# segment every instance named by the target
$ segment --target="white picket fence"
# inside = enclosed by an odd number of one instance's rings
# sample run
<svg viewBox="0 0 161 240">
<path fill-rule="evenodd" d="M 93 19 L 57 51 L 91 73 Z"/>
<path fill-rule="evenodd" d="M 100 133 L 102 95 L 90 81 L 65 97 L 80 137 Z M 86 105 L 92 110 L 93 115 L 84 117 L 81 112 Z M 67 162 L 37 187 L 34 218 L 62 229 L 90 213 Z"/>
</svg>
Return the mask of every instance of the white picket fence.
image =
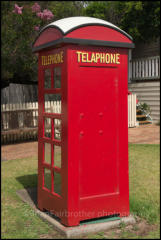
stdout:
<svg viewBox="0 0 161 240">
<path fill-rule="evenodd" d="M 129 76 L 131 80 L 145 80 L 152 79 L 150 80 L 160 79 L 160 56 L 156 56 L 152 57 L 148 57 L 144 58 L 134 59 L 131 61 L 130 62 L 130 76 Z"/>
<path fill-rule="evenodd" d="M 38 102 L 32 102 L 34 103 L 12 104 L 2 104 L 1 107 L 1 111 L 2 115 L 1 120 L 1 129 L 4 130 L 14 129 L 28 127 L 37 127 L 38 125 Z M 61 101 L 47 101 L 46 100 L 45 105 L 46 112 L 59 113 L 61 113 Z"/>
<path fill-rule="evenodd" d="M 34 139 L 38 138 L 37 137 L 38 117 L 38 104 L 39 103 L 35 102 L 34 103 L 14 104 L 5 104 L 1 105 L 1 139 L 2 143 L 8 143 L 12 139 L 11 143 L 17 140 L 15 139 L 19 140 L 19 135 L 21 135 L 21 140 L 23 139 L 24 140 L 29 138 L 32 139 L 32 132 L 34 132 Z M 133 94 L 128 96 L 128 127 L 135 127 L 136 125 L 136 96 L 137 95 Z M 45 105 L 46 112 L 57 113 L 61 113 L 61 101 L 47 101 L 46 100 Z M 55 119 L 57 125 L 60 125 L 60 121 L 59 119 Z"/>
<path fill-rule="evenodd" d="M 136 127 L 137 123 L 136 120 L 136 94 L 130 94 L 132 95 L 128 95 L 128 125 L 129 129 L 131 127 Z"/>
</svg>

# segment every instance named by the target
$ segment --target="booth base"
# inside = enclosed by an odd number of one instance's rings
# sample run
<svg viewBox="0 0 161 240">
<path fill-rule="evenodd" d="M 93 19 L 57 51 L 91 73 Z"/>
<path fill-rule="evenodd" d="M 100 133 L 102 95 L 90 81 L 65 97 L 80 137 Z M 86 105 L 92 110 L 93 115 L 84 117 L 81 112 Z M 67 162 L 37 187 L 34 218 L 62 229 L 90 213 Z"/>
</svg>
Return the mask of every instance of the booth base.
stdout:
<svg viewBox="0 0 161 240">
<path fill-rule="evenodd" d="M 57 218 L 53 217 L 50 213 L 41 211 L 36 207 L 37 203 L 37 188 L 31 188 L 27 189 L 23 189 L 19 190 L 16 192 L 17 194 L 21 199 L 32 207 L 36 214 L 44 220 L 48 222 L 66 238 L 71 238 L 85 235 L 102 231 L 108 230 L 110 229 L 119 227 L 119 226 L 122 221 L 125 225 L 134 224 L 136 222 L 134 217 L 130 215 L 130 216 L 126 217 L 118 218 L 120 217 L 103 218 L 85 221 L 82 221 L 79 226 L 71 227 L 66 227 L 60 223 Z"/>
</svg>

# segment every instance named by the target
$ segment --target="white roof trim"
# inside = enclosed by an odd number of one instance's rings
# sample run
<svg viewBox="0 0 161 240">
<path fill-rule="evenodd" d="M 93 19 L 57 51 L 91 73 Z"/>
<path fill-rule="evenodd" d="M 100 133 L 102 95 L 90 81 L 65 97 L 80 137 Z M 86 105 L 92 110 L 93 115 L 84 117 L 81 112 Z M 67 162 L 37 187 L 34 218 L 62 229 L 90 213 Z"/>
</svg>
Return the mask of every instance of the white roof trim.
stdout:
<svg viewBox="0 0 161 240">
<path fill-rule="evenodd" d="M 45 26 L 40 32 L 40 33 L 47 28 L 52 27 L 58 27 L 64 34 L 64 35 L 69 31 L 82 25 L 95 24 L 100 24 L 107 25 L 107 27 L 112 27 L 112 28 L 117 30 L 121 32 L 131 39 L 132 39 L 132 37 L 115 25 L 111 23 L 104 20 L 91 17 L 69 17 L 67 18 L 61 19 L 51 23 Z"/>
</svg>

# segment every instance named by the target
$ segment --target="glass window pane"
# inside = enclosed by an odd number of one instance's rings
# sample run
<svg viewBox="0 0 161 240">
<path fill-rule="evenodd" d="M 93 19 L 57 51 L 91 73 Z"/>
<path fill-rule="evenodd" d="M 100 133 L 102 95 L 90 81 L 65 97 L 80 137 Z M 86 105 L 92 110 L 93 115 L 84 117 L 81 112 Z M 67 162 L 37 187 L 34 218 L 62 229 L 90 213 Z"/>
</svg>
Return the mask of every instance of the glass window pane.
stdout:
<svg viewBox="0 0 161 240">
<path fill-rule="evenodd" d="M 58 146 L 54 145 L 54 166 L 61 168 L 61 146 Z"/>
<path fill-rule="evenodd" d="M 44 76 L 44 88 L 51 88 L 51 70 L 49 69 L 45 69 Z"/>
<path fill-rule="evenodd" d="M 45 94 L 45 98 L 44 96 L 45 102 L 44 107 L 44 111 L 50 113 L 61 113 L 61 94 Z"/>
<path fill-rule="evenodd" d="M 44 136 L 48 138 L 51 138 L 51 118 L 45 118 L 44 123 Z"/>
<path fill-rule="evenodd" d="M 49 169 L 45 168 L 44 171 L 44 187 L 45 187 L 50 190 L 51 190 L 51 171 Z"/>
<path fill-rule="evenodd" d="M 59 119 L 54 119 L 54 139 L 61 140 L 61 120 Z"/>
<path fill-rule="evenodd" d="M 58 173 L 54 172 L 54 193 L 56 193 L 60 195 L 61 195 L 61 175 Z"/>
<path fill-rule="evenodd" d="M 55 67 L 54 70 L 54 88 L 61 88 L 61 68 L 59 67 Z"/>
<path fill-rule="evenodd" d="M 49 143 L 44 143 L 44 160 L 46 163 L 51 164 L 51 144 Z"/>
</svg>

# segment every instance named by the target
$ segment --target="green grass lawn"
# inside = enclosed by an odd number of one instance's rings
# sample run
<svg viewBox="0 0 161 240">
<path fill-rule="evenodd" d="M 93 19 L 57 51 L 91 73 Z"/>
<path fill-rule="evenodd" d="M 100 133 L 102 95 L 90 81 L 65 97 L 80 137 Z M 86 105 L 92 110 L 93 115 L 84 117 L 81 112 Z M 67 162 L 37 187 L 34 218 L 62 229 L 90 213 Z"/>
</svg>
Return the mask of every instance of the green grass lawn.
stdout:
<svg viewBox="0 0 161 240">
<path fill-rule="evenodd" d="M 149 145 L 129 144 L 129 168 L 130 190 L 130 209 L 132 214 L 139 216 L 142 221 L 146 221 L 149 226 L 155 226 L 151 231 L 145 231 L 145 233 L 140 236 L 137 234 L 138 228 L 137 224 L 130 230 L 124 226 L 120 226 L 119 230 L 113 230 L 109 232 L 102 232 L 97 234 L 85 236 L 88 238 L 104 239 L 109 238 L 159 238 L 160 236 L 159 222 L 160 220 L 159 212 L 160 194 L 159 196 L 160 188 L 160 183 L 159 179 L 160 175 L 159 168 L 160 170 L 160 145 Z M 37 186 L 37 157 L 20 159 L 2 162 L 2 181 L 1 185 L 2 191 L 2 224 L 2 239 L 12 239 L 27 238 L 31 239 L 44 238 L 62 238 L 56 230 L 47 223 L 42 221 L 27 204 L 22 202 L 16 194 L 16 190 L 24 188 L 33 187 Z"/>
<path fill-rule="evenodd" d="M 139 216 L 144 218 L 150 223 L 159 223 L 159 214 L 160 192 L 160 170 L 159 172 L 160 166 L 160 158 L 159 153 L 160 145 L 137 145 L 131 144 L 129 150 L 129 154 L 130 166 L 129 170 L 130 180 L 130 201 L 131 211 Z"/>
</svg>

